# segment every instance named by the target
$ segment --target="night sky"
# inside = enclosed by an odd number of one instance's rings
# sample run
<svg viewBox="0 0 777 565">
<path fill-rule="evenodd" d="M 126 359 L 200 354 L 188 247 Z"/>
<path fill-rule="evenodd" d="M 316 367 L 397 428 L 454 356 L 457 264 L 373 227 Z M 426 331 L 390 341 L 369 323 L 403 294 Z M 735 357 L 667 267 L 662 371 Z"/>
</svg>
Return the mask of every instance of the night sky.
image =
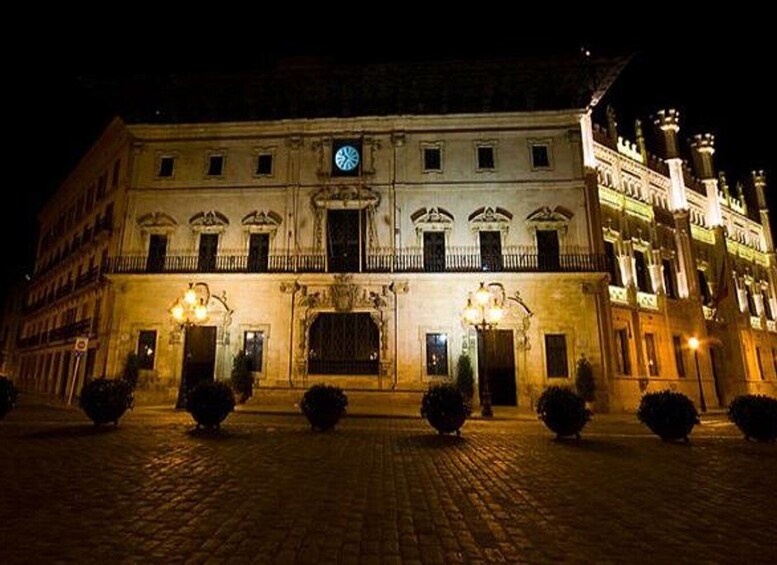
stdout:
<svg viewBox="0 0 777 565">
<path fill-rule="evenodd" d="M 777 151 L 774 106 L 767 103 L 774 67 L 766 14 L 749 13 L 740 20 L 727 18 L 711 28 L 682 26 L 684 38 L 645 35 L 645 27 L 616 31 L 611 23 L 591 21 L 587 32 L 550 33 L 479 29 L 477 34 L 438 28 L 421 36 L 412 29 L 383 38 L 347 37 L 334 33 L 292 34 L 306 40 L 273 39 L 260 33 L 234 41 L 200 36 L 174 36 L 150 29 L 151 41 L 118 42 L 109 29 L 93 36 L 74 33 L 58 48 L 10 65 L 17 80 L 5 91 L 11 98 L 6 117 L 13 149 L 5 154 L 5 191 L 14 195 L 1 224 L 3 264 L 0 297 L 8 286 L 31 270 L 36 234 L 36 215 L 43 203 L 109 122 L 113 114 L 109 101 L 97 101 L 90 85 L 96 76 L 103 80 L 151 72 L 187 72 L 256 69 L 287 56 L 321 56 L 337 62 L 386 62 L 406 60 L 444 60 L 499 56 L 530 56 L 577 53 L 584 44 L 596 54 L 634 54 L 631 61 L 599 108 L 599 114 L 608 102 L 616 108 L 622 133 L 633 139 L 634 118 L 648 119 L 658 108 L 674 107 L 681 111 L 681 138 L 683 142 L 694 133 L 714 132 L 717 146 L 716 158 L 719 169 L 726 170 L 730 186 L 756 168 L 767 170 L 772 209 L 777 211 L 775 155 Z"/>
</svg>

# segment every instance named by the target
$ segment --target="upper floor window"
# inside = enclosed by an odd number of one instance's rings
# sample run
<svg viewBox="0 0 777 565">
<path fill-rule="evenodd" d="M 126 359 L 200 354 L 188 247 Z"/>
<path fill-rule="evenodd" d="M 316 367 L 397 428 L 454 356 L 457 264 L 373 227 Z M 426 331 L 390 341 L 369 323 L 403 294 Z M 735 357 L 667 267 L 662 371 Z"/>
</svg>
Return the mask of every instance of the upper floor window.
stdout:
<svg viewBox="0 0 777 565">
<path fill-rule="evenodd" d="M 207 176 L 222 176 L 223 174 L 225 158 L 223 154 L 215 154 L 209 156 L 208 163 Z"/>
<path fill-rule="evenodd" d="M 159 159 L 159 165 L 157 173 L 157 177 L 172 177 L 174 173 L 175 158 L 171 156 L 164 156 Z"/>
<path fill-rule="evenodd" d="M 258 155 L 257 159 L 256 176 L 271 176 L 273 173 L 273 155 L 270 153 L 262 153 Z"/>
<path fill-rule="evenodd" d="M 443 333 L 426 333 L 426 373 L 430 376 L 448 376 L 448 370 L 447 335 Z"/>
<path fill-rule="evenodd" d="M 645 254 L 641 251 L 635 251 L 634 253 L 637 287 L 639 291 L 647 293 L 653 292 L 652 291 Z"/>
<path fill-rule="evenodd" d="M 120 173 L 121 164 L 121 160 L 119 158 L 114 162 L 113 167 L 111 183 L 112 188 L 116 188 L 118 185 Z"/>
<path fill-rule="evenodd" d="M 423 164 L 425 172 L 438 172 L 442 170 L 442 149 L 438 146 L 423 147 Z"/>
<path fill-rule="evenodd" d="M 678 297 L 673 266 L 671 260 L 667 259 L 663 259 L 662 262 L 665 293 L 668 298 L 676 299 Z"/>
<path fill-rule="evenodd" d="M 648 367 L 648 371 L 651 376 L 659 376 L 659 366 L 655 339 L 655 335 L 651 333 L 644 334 Z"/>
<path fill-rule="evenodd" d="M 541 143 L 533 142 L 531 145 L 531 155 L 532 169 L 547 169 L 551 168 L 551 164 L 550 147 L 549 143 Z"/>
<path fill-rule="evenodd" d="M 482 171 L 495 169 L 495 156 L 494 147 L 490 145 L 482 145 L 477 147 L 477 168 Z"/>
<path fill-rule="evenodd" d="M 616 255 L 614 243 L 606 240 L 604 244 L 607 261 L 607 266 L 610 277 L 610 284 L 614 286 L 623 286 L 618 263 Z"/>
</svg>

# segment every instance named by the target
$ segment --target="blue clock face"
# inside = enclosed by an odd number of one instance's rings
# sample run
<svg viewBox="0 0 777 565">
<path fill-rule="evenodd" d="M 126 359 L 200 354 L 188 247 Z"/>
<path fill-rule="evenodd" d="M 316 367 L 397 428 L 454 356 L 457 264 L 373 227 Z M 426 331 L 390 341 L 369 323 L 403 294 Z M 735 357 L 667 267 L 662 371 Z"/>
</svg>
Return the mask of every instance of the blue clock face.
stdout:
<svg viewBox="0 0 777 565">
<path fill-rule="evenodd" d="M 353 171 L 359 164 L 360 157 L 357 149 L 351 145 L 343 145 L 336 151 L 334 159 L 336 165 L 341 171 L 348 172 Z"/>
</svg>

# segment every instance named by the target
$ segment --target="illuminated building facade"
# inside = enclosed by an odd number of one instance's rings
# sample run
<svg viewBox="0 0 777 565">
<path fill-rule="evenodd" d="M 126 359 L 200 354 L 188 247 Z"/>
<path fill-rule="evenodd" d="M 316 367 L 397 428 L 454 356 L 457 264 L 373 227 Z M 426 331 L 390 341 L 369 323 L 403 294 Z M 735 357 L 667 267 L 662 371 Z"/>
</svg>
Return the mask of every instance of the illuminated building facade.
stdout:
<svg viewBox="0 0 777 565">
<path fill-rule="evenodd" d="M 453 376 L 459 354 L 470 353 L 479 376 L 488 375 L 494 404 L 529 406 L 548 384 L 572 384 L 577 360 L 584 356 L 594 365 L 599 409 L 634 408 L 642 391 L 670 387 L 698 397 L 700 381 L 711 406 L 744 389 L 774 392 L 777 367 L 773 252 L 760 173 L 753 178 L 762 210 L 759 222 L 749 218 L 739 198 L 714 176 L 711 137 L 695 137 L 693 151 L 697 180 L 677 154 L 677 114 L 658 113 L 657 124 L 664 144 L 662 160 L 648 156 L 640 137 L 636 145 L 619 138 L 611 114 L 607 130 L 591 127 L 591 111 L 616 76 L 621 62 L 605 61 L 587 65 L 515 65 L 370 67 L 361 71 L 309 69 L 287 69 L 256 84 L 250 112 L 198 119 L 182 111 L 160 119 L 115 119 L 40 215 L 41 238 L 18 344 L 21 354 L 18 376 L 23 387 L 62 396 L 76 364 L 71 353 L 74 337 L 90 337 L 89 350 L 76 379 L 119 375 L 129 352 L 140 355 L 140 395 L 153 393 L 173 401 L 181 384 L 208 378 L 228 379 L 235 354 L 247 353 L 259 387 L 302 388 L 321 381 L 371 390 L 420 390 Z M 510 306 L 495 330 L 480 334 L 463 322 L 462 310 L 481 282 L 502 284 Z M 178 322 L 184 311 L 174 308 L 190 285 L 206 311 L 189 325 Z M 699 337 L 699 381 L 686 343 L 691 336 Z"/>
</svg>

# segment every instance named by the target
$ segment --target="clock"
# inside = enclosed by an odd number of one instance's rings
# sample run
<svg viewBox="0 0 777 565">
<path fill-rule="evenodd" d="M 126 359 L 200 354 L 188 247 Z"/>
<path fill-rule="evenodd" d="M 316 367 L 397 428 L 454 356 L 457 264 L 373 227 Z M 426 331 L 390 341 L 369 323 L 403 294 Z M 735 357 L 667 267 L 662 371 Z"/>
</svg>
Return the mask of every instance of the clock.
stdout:
<svg viewBox="0 0 777 565">
<path fill-rule="evenodd" d="M 360 161 L 360 157 L 358 149 L 352 145 L 343 145 L 337 149 L 334 158 L 335 166 L 341 171 L 346 172 L 353 172 L 358 166 Z"/>
</svg>

